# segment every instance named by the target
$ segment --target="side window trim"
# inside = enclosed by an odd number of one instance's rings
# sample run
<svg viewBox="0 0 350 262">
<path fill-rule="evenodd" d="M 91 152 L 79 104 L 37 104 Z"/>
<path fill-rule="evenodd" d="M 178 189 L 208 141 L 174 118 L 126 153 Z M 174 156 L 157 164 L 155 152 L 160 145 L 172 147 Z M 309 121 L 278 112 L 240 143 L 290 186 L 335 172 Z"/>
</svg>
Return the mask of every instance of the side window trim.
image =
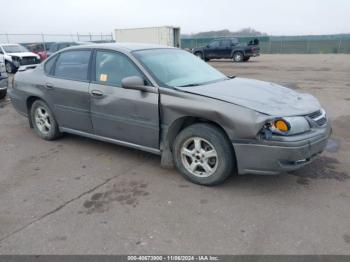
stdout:
<svg viewBox="0 0 350 262">
<path fill-rule="evenodd" d="M 43 70 L 46 76 L 54 77 L 53 76 L 53 74 L 56 62 L 59 55 L 58 53 L 57 55 L 51 56 L 46 60 L 44 61 Z M 54 61 L 49 71 L 46 70 L 47 66 L 47 63 L 51 61 L 51 60 L 55 60 Z"/>
<path fill-rule="evenodd" d="M 93 49 L 95 50 L 92 50 L 92 57 L 90 61 L 90 67 L 91 65 L 90 69 L 89 74 L 90 72 L 90 76 L 89 76 L 91 84 L 92 83 L 97 83 L 96 78 L 96 59 L 97 49 Z"/>
<path fill-rule="evenodd" d="M 119 85 L 111 83 L 104 83 L 96 80 L 96 66 L 97 68 L 96 59 L 97 53 L 98 51 L 103 52 L 115 53 L 124 57 L 136 68 L 143 77 L 148 86 L 154 87 L 152 83 L 148 78 L 142 71 L 135 63 L 130 57 L 123 53 L 115 50 L 105 49 L 94 49 L 93 54 L 92 61 L 91 78 L 91 83 L 102 85 L 113 86 L 121 88 Z"/>
<path fill-rule="evenodd" d="M 51 70 L 50 69 L 51 73 L 51 76 L 55 77 L 55 75 L 56 63 L 60 56 L 60 53 L 56 55 L 56 61 L 55 59 L 54 64 Z"/>
</svg>

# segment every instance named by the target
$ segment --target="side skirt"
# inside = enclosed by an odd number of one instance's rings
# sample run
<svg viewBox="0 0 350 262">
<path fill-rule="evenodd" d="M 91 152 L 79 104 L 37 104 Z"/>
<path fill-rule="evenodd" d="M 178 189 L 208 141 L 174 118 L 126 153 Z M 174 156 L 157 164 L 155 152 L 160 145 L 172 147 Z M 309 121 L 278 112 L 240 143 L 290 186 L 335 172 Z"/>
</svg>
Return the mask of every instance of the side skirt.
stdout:
<svg viewBox="0 0 350 262">
<path fill-rule="evenodd" d="M 158 149 L 143 146 L 136 144 L 118 140 L 93 134 L 80 131 L 68 128 L 62 127 L 59 128 L 60 131 L 86 137 L 89 138 L 98 140 L 111 143 L 118 145 L 124 146 L 136 149 L 155 154 L 160 155 L 161 151 Z"/>
</svg>

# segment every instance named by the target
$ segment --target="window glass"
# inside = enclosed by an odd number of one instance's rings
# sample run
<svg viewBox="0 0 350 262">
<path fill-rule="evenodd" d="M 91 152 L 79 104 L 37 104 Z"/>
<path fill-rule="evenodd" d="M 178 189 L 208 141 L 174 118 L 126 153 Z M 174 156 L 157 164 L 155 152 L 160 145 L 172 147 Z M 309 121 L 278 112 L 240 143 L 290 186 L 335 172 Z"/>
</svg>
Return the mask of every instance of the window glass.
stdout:
<svg viewBox="0 0 350 262">
<path fill-rule="evenodd" d="M 60 54 L 56 63 L 55 72 L 55 76 L 75 80 L 88 80 L 88 70 L 90 55 L 90 51 L 77 50 L 75 51 L 70 51 L 64 52 Z"/>
<path fill-rule="evenodd" d="M 219 45 L 219 41 L 214 41 L 212 42 L 208 45 L 212 48 L 218 47 Z"/>
<path fill-rule="evenodd" d="M 240 42 L 239 41 L 237 38 L 233 38 L 232 40 L 232 44 L 235 45 L 236 45 Z"/>
<path fill-rule="evenodd" d="M 47 74 L 51 74 L 52 70 L 52 68 L 57 57 L 57 55 L 56 55 L 52 57 L 49 58 L 51 59 L 48 59 L 45 63 L 44 69 Z"/>
<path fill-rule="evenodd" d="M 110 84 L 114 85 L 121 86 L 121 82 L 123 78 L 131 76 L 138 76 L 144 78 L 141 72 L 137 68 L 130 60 L 129 58 L 124 55 L 115 52 L 101 51 L 97 51 L 96 56 L 96 81 L 101 83 Z"/>
<path fill-rule="evenodd" d="M 231 40 L 222 40 L 221 42 L 221 46 L 226 47 L 227 47 L 231 46 L 231 42 L 232 44 Z"/>
<path fill-rule="evenodd" d="M 220 72 L 192 54 L 186 51 L 176 49 L 172 49 L 154 49 L 138 51 L 133 52 L 134 55 L 153 76 L 162 87 L 173 87 L 197 85 L 225 80 L 228 78 Z"/>
</svg>

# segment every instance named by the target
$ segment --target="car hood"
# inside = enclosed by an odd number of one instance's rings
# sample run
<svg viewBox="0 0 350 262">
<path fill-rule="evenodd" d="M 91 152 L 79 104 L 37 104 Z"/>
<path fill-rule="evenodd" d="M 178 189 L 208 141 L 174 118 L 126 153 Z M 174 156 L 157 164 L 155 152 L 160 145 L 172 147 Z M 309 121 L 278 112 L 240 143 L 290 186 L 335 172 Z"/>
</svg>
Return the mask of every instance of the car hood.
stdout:
<svg viewBox="0 0 350 262">
<path fill-rule="evenodd" d="M 256 80 L 241 78 L 235 78 L 229 80 L 205 85 L 190 87 L 177 87 L 177 89 L 190 93 L 208 97 L 235 104 L 266 114 L 276 116 L 287 116 L 304 115 L 315 112 L 320 109 L 320 105 L 316 98 L 309 94 L 304 94 L 296 92 L 290 89 L 277 84 Z"/>
<path fill-rule="evenodd" d="M 21 52 L 17 53 L 8 53 L 6 54 L 10 56 L 25 57 L 31 57 L 35 56 L 33 57 L 38 57 L 38 55 L 34 53 L 30 52 Z"/>
</svg>

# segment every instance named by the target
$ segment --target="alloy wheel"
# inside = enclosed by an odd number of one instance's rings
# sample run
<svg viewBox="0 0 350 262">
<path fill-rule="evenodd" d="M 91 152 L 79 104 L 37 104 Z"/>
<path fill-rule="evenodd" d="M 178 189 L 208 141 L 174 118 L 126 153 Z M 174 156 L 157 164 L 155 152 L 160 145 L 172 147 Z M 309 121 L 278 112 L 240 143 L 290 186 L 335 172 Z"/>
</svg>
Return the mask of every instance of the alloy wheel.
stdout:
<svg viewBox="0 0 350 262">
<path fill-rule="evenodd" d="M 188 172 L 195 176 L 203 178 L 204 177 L 208 177 L 215 173 L 218 166 L 218 155 L 216 150 L 212 144 L 205 139 L 198 137 L 193 137 L 188 139 L 187 139 L 181 148 L 181 160 L 184 166 Z"/>
<path fill-rule="evenodd" d="M 47 110 L 43 107 L 37 107 L 34 114 L 35 118 L 35 123 L 40 132 L 44 134 L 48 134 L 50 131 L 52 126 L 50 116 Z"/>
<path fill-rule="evenodd" d="M 242 55 L 240 53 L 236 53 L 234 59 L 236 62 L 241 62 L 242 60 Z"/>
</svg>

